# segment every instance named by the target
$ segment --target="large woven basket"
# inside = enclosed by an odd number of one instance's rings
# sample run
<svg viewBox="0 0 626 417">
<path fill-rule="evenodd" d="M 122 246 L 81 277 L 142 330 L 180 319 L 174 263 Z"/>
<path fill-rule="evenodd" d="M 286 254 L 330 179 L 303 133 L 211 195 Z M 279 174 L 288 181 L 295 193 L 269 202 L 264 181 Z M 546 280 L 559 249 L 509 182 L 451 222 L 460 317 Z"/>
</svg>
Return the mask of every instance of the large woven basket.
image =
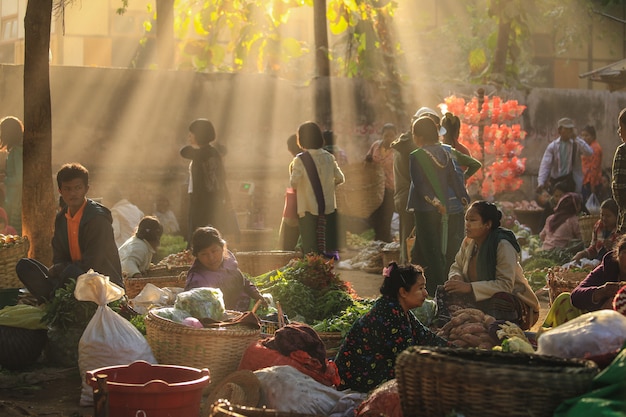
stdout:
<svg viewBox="0 0 626 417">
<path fill-rule="evenodd" d="M 593 228 L 596 222 L 600 219 L 600 215 L 587 215 L 583 216 L 580 216 L 578 220 L 583 242 L 587 247 L 591 242 L 593 232 Z"/>
<path fill-rule="evenodd" d="M 401 353 L 396 360 L 396 378 L 404 417 L 425 416 L 445 416 L 454 411 L 467 417 L 484 417 L 521 416 L 545 417 L 552 416 L 555 409 L 565 399 L 575 397 L 588 391 L 593 378 L 599 372 L 597 367 L 592 361 L 567 359 L 517 353 L 508 353 L 485 350 L 413 346 Z"/>
<path fill-rule="evenodd" d="M 125 277 L 123 280 L 126 294 L 130 299 L 135 298 L 141 291 L 148 282 L 160 288 L 169 287 L 185 287 L 187 272 L 184 271 L 174 276 L 152 276 L 137 278 L 129 278 Z"/>
<path fill-rule="evenodd" d="M 198 368 L 209 368 L 211 379 L 211 386 L 215 386 L 220 383 L 223 378 L 236 370 L 246 348 L 260 338 L 260 328 L 255 329 L 240 324 L 213 328 L 193 328 L 162 318 L 150 310 L 145 320 L 147 334 L 146 337 L 154 355 L 159 364 L 167 364 L 187 366 Z"/>
<path fill-rule="evenodd" d="M 354 163 L 341 168 L 345 176 L 345 182 L 336 188 L 337 209 L 339 213 L 348 216 L 360 218 L 368 218 L 382 203 L 384 197 L 385 177 L 383 169 L 377 164 L 372 164 Z"/>
<path fill-rule="evenodd" d="M 580 282 L 586 278 L 590 271 L 553 270 L 549 270 L 546 276 L 546 279 L 549 292 L 549 301 L 550 306 L 560 294 L 564 292 L 570 292 L 577 287 Z"/>
<path fill-rule="evenodd" d="M 288 264 L 290 260 L 296 256 L 296 252 L 292 251 L 282 251 L 277 250 L 273 251 L 263 251 L 237 252 L 236 257 L 238 264 L 240 270 L 254 277 L 261 275 L 265 273 L 282 267 Z"/>
<path fill-rule="evenodd" d="M 30 244 L 27 237 L 23 237 L 19 243 L 8 245 L 0 248 L 0 288 L 21 288 L 23 285 L 17 276 L 15 269 L 18 260 L 27 256 L 29 250 Z"/>
<path fill-rule="evenodd" d="M 248 407 L 239 405 L 231 404 L 226 400 L 222 399 L 212 404 L 209 413 L 209 417 L 322 417 L 314 415 L 293 412 L 279 411 L 273 409 Z"/>
</svg>

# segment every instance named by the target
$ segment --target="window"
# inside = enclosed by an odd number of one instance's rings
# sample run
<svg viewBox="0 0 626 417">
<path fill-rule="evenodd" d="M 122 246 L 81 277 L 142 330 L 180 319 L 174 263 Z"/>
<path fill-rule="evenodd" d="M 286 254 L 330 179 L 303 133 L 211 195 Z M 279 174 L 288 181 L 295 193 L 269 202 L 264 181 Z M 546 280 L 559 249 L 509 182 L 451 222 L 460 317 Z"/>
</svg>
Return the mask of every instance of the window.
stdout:
<svg viewBox="0 0 626 417">
<path fill-rule="evenodd" d="M 1 25 L 0 40 L 5 41 L 15 39 L 17 39 L 18 35 L 18 25 L 17 16 L 12 18 L 2 19 L 1 21 Z"/>
</svg>

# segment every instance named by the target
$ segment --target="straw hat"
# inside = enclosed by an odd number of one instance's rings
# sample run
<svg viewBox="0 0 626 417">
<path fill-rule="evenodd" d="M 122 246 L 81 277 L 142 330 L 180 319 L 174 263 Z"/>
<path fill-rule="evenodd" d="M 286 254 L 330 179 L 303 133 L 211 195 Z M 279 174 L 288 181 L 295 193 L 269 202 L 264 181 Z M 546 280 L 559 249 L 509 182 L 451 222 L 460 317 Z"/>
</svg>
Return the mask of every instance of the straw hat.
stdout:
<svg viewBox="0 0 626 417">
<path fill-rule="evenodd" d="M 232 373 L 227 376 L 214 388 L 213 388 L 208 396 L 208 404 L 212 404 L 221 399 L 226 399 L 232 404 L 252 407 L 256 407 L 259 402 L 261 394 L 261 384 L 257 376 L 251 370 L 240 370 Z"/>
</svg>

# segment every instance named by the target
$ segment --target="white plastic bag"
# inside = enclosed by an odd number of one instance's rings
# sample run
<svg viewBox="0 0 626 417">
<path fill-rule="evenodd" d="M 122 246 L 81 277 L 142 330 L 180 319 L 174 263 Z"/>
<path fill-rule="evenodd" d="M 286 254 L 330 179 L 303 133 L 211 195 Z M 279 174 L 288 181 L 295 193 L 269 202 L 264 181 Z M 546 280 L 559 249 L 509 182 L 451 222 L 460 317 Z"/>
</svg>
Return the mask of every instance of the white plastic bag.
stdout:
<svg viewBox="0 0 626 417">
<path fill-rule="evenodd" d="M 590 214 L 595 215 L 601 214 L 600 213 L 601 207 L 601 204 L 598 199 L 594 192 L 593 194 L 592 192 L 588 198 L 585 204 L 585 206 Z"/>
<path fill-rule="evenodd" d="M 616 311 L 605 309 L 584 314 L 539 335 L 537 354 L 556 356 L 563 358 L 584 358 L 599 356 L 619 350 L 626 340 L 626 317 Z"/>
<path fill-rule="evenodd" d="M 157 362 L 146 339 L 131 323 L 113 311 L 107 304 L 121 298 L 124 294 L 124 289 L 111 282 L 108 277 L 89 270 L 88 272 L 78 277 L 74 294 L 75 298 L 80 301 L 91 301 L 97 303 L 98 307 L 94 315 L 88 324 L 79 342 L 78 360 L 80 372 L 83 378 L 80 402 L 80 406 L 88 406 L 93 404 L 93 390 L 85 381 L 85 376 L 87 371 L 110 366 L 126 365 L 138 360 L 143 360 L 153 364 Z"/>
</svg>

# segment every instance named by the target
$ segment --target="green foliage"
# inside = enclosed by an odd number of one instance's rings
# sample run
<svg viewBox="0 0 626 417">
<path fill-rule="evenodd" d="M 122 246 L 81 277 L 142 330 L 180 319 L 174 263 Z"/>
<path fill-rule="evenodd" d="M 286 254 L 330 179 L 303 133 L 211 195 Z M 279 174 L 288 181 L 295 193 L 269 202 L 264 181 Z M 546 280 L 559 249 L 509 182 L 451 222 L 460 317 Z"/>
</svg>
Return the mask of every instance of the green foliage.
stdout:
<svg viewBox="0 0 626 417">
<path fill-rule="evenodd" d="M 312 327 L 319 332 L 341 332 L 343 337 L 346 335 L 356 320 L 370 310 L 375 300 L 369 299 L 357 299 L 348 307 L 341 311 L 341 313 L 335 316 L 330 316 L 313 324 Z"/>
<path fill-rule="evenodd" d="M 88 301 L 78 301 L 74 296 L 74 291 L 76 287 L 76 279 L 70 279 L 68 283 L 63 287 L 56 290 L 54 297 L 44 305 L 44 315 L 41 320 L 50 327 L 62 330 L 74 329 L 77 328 L 84 329 L 92 318 L 97 308 L 96 303 Z M 122 301 L 118 300 L 108 304 L 114 311 L 119 312 Z"/>
<path fill-rule="evenodd" d="M 168 255 L 182 252 L 186 249 L 187 243 L 182 236 L 178 235 L 174 235 L 164 234 L 161 238 L 160 245 L 157 251 L 156 258 L 161 259 L 165 258 Z"/>
<path fill-rule="evenodd" d="M 144 315 L 138 315 L 131 317 L 130 322 L 132 324 L 139 330 L 141 334 L 146 335 L 147 333 L 145 324 L 145 320 L 146 316 Z"/>
<path fill-rule="evenodd" d="M 339 278 L 334 272 L 333 262 L 317 255 L 307 255 L 305 258 L 293 261 L 288 265 L 280 270 L 272 271 L 252 279 L 260 292 L 271 294 L 274 300 L 280 302 L 284 312 L 290 317 L 302 316 L 308 324 L 336 315 L 353 304 L 353 300 L 348 285 Z"/>
</svg>

